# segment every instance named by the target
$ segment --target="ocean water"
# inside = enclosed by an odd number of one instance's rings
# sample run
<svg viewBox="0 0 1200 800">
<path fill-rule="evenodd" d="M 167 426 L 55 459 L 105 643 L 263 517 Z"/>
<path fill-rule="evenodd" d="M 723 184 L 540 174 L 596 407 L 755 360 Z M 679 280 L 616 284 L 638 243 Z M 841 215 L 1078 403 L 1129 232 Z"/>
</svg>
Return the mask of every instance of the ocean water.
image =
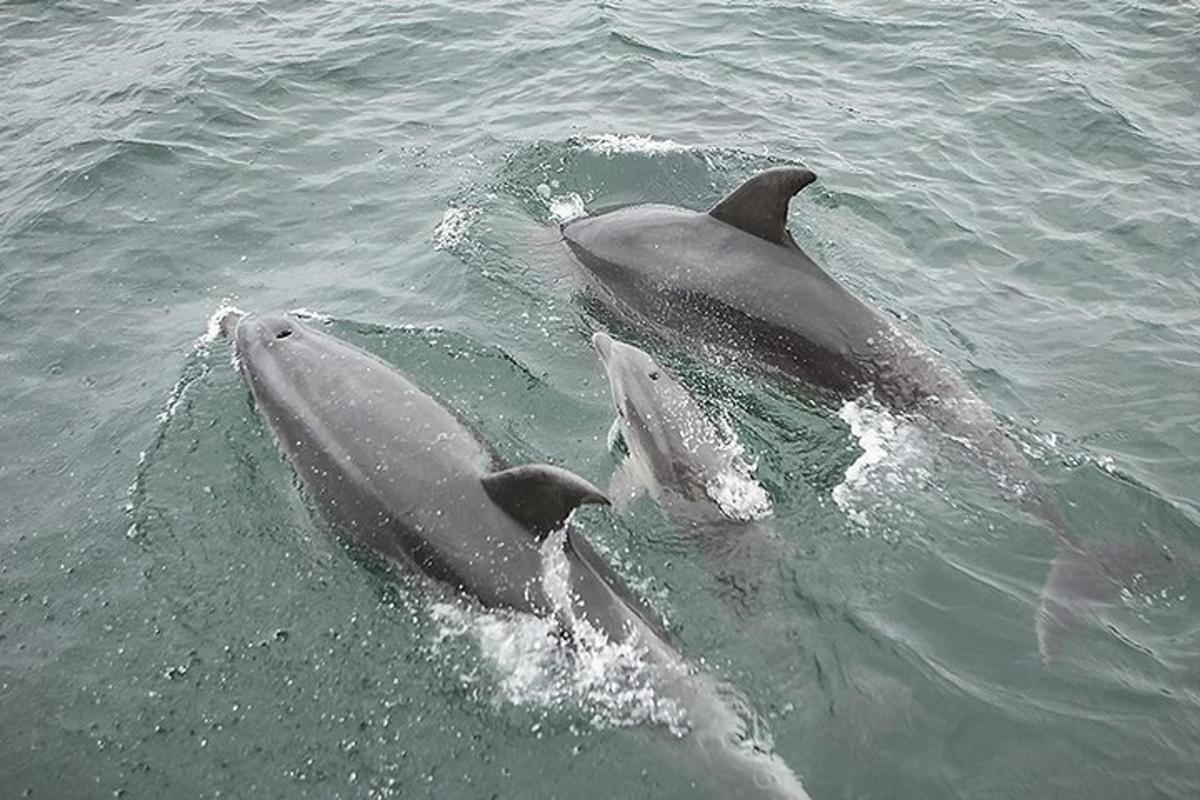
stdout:
<svg viewBox="0 0 1200 800">
<path fill-rule="evenodd" d="M 817 798 L 1198 798 L 1200 786 L 1200 11 L 1189 2 L 627 3 L 82 2 L 0 3 L 0 657 L 0 797 L 720 797 L 678 758 L 668 713 L 626 680 L 622 660 L 567 664 L 535 621 L 482 612 L 369 560 L 315 517 L 207 322 L 219 308 L 308 309 L 315 323 L 395 364 L 453 407 L 512 460 L 555 461 L 604 486 L 618 465 L 605 440 L 613 411 L 589 334 L 606 323 L 583 297 L 581 272 L 560 241 L 554 219 L 633 201 L 706 207 L 761 167 L 801 161 L 820 176 L 792 205 L 792 235 L 820 264 L 936 348 L 988 401 L 1053 492 L 1073 532 L 1099 552 L 1150 554 L 1117 598 L 1091 608 L 1052 664 L 1040 658 L 1032 621 L 1055 547 L 1046 528 L 994 494 L 986 478 L 943 460 L 915 428 L 863 399 L 837 407 L 777 385 L 745 362 L 697 358 L 628 330 L 733 430 L 770 498 L 781 557 L 763 566 L 768 606 L 740 618 L 720 602 L 705 560 L 652 501 L 578 514 L 579 527 L 667 620 L 685 655 L 744 697 L 747 720 Z"/>
</svg>

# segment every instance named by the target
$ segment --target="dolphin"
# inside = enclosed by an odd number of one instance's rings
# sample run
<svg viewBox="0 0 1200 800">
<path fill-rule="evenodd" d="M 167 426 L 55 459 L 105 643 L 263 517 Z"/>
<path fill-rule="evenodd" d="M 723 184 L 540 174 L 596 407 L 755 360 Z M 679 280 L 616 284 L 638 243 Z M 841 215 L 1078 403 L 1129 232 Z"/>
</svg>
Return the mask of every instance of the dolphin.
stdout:
<svg viewBox="0 0 1200 800">
<path fill-rule="evenodd" d="M 221 322 L 222 331 L 234 339 L 236 359 L 257 406 L 320 512 L 350 537 L 391 562 L 413 568 L 487 607 L 504 608 L 557 620 L 567 638 L 597 635 L 615 644 L 629 643 L 643 650 L 648 663 L 663 666 L 662 690 L 683 704 L 693 725 L 688 736 L 702 765 L 735 796 L 804 799 L 809 798 L 790 769 L 776 757 L 744 745 L 741 716 L 729 706 L 718 683 L 687 669 L 661 619 L 638 599 L 568 520 L 582 504 L 608 504 L 605 495 L 584 479 L 561 468 L 543 464 L 510 465 L 449 410 L 390 365 L 287 314 L 230 314 Z M 561 567 L 552 582 L 545 573 L 546 548 Z"/>
<path fill-rule="evenodd" d="M 582 504 L 607 504 L 607 497 L 589 482 L 561 468 L 543 464 L 508 466 L 452 413 L 394 369 L 369 354 L 306 325 L 291 316 L 250 314 L 237 321 L 234 335 L 238 361 L 259 408 L 318 507 L 337 526 L 391 562 L 408 565 L 491 606 L 548 616 L 556 610 L 541 586 L 542 566 L 540 544 Z M 618 642 L 638 633 L 656 641 L 666 634 L 658 618 L 636 600 L 579 534 L 571 529 L 565 543 L 570 558 L 574 611 Z"/>
<path fill-rule="evenodd" d="M 609 442 L 622 438 L 630 455 L 619 466 L 609 493 L 619 502 L 648 490 L 675 520 L 681 521 L 711 558 L 723 598 L 740 610 L 755 608 L 762 565 L 777 560 L 774 535 L 762 521 L 773 512 L 769 496 L 756 479 L 732 433 L 721 432 L 683 385 L 645 351 L 598 331 L 591 339 L 610 385 L 612 400 L 617 416 Z"/>
<path fill-rule="evenodd" d="M 1067 532 L 1060 511 L 1046 488 L 985 403 L 962 377 L 944 364 L 930 348 L 835 280 L 802 251 L 786 228 L 790 199 L 817 179 L 814 173 L 800 166 L 780 166 L 756 174 L 706 212 L 658 204 L 633 205 L 565 222 L 560 229 L 566 244 L 591 277 L 601 300 L 619 315 L 646 324 L 668 338 L 699 341 L 737 354 L 749 354 L 770 369 L 843 401 L 869 394 L 896 413 L 926 420 L 983 465 L 1002 493 L 1050 524 L 1060 547 L 1038 610 L 1039 648 L 1045 658 L 1053 654 L 1075 615 L 1071 607 L 1072 586 L 1096 572 L 1078 563 L 1090 560 L 1083 545 Z M 1079 596 L 1114 596 L 1108 581 Z"/>
<path fill-rule="evenodd" d="M 766 517 L 771 511 L 770 499 L 763 488 L 752 478 L 752 471 L 732 435 L 719 430 L 683 385 L 646 352 L 630 344 L 616 340 L 605 332 L 596 332 L 591 340 L 607 376 L 617 417 L 615 425 L 629 450 L 629 481 L 641 481 L 655 496 L 680 508 L 676 512 L 697 521 L 722 520 L 744 521 Z"/>
</svg>

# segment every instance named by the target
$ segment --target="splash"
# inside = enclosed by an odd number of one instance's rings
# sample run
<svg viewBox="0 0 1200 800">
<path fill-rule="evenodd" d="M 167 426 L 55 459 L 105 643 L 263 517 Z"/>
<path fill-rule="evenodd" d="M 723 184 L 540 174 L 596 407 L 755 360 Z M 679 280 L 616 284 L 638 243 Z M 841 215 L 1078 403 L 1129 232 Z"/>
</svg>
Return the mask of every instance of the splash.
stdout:
<svg viewBox="0 0 1200 800">
<path fill-rule="evenodd" d="M 245 313 L 231 303 L 231 298 L 224 298 L 219 306 L 207 320 L 204 331 L 193 343 L 192 356 L 199 359 L 196 370 L 186 370 L 169 392 L 163 409 L 157 416 L 158 423 L 165 423 L 173 418 L 189 386 L 206 375 L 209 370 L 209 364 L 203 359 L 209 354 L 212 344 L 222 336 L 222 326 L 226 319 L 232 315 L 241 315 Z"/>
<path fill-rule="evenodd" d="M 477 213 L 476 209 L 451 206 L 446 209 L 434 232 L 434 250 L 450 250 L 460 245 L 465 240 L 471 224 Z"/>
<path fill-rule="evenodd" d="M 223 298 L 217 309 L 211 314 L 206 323 L 205 330 L 195 341 L 193 348 L 195 354 L 207 354 L 214 342 L 221 337 L 223 325 L 230 316 L 244 316 L 245 312 L 233 304 L 233 298 Z"/>
<path fill-rule="evenodd" d="M 1133 577 L 1132 585 L 1119 588 L 1119 597 L 1125 606 L 1138 613 L 1143 613 L 1157 607 L 1169 609 L 1176 603 L 1184 603 L 1187 599 L 1186 593 L 1171 587 L 1154 588 L 1150 587 L 1145 575 L 1137 572 Z"/>
<path fill-rule="evenodd" d="M 555 608 L 554 617 L 546 618 L 511 611 L 485 610 L 459 603 L 437 602 L 430 611 L 438 626 L 437 641 L 468 636 L 474 640 L 496 679 L 498 702 L 553 711 L 583 711 L 592 727 L 605 728 L 650 725 L 661 727 L 680 737 L 689 731 L 688 714 L 680 703 L 657 690 L 663 670 L 686 670 L 682 662 L 670 666 L 651 662 L 647 651 L 634 637 L 618 644 L 574 614 L 569 591 L 569 563 L 564 549 L 565 529 L 550 535 L 542 547 L 543 589 Z M 563 626 L 570 630 L 572 647 L 564 646 L 561 635 Z"/>
<path fill-rule="evenodd" d="M 920 431 L 914 424 L 889 412 L 868 396 L 844 403 L 838 415 L 848 425 L 863 453 L 847 468 L 844 478 L 832 491 L 833 500 L 851 520 L 864 528 L 870 528 L 873 513 L 893 504 L 896 491 L 924 482 L 929 476 L 928 470 L 918 461 L 923 452 Z"/>
<path fill-rule="evenodd" d="M 311 320 L 325 324 L 331 323 L 332 319 L 330 315 L 304 307 L 298 307 L 290 310 L 286 313 L 305 320 Z"/>
<path fill-rule="evenodd" d="M 720 448 L 728 454 L 729 459 L 725 467 L 707 482 L 705 491 L 727 517 L 739 521 L 752 521 L 770 516 L 773 511 L 771 500 L 766 490 L 754 477 L 758 461 L 748 458 L 728 419 L 720 419 Z"/>
<path fill-rule="evenodd" d="M 555 196 L 548 199 L 548 209 L 552 218 L 561 225 L 584 216 L 586 212 L 582 198 L 577 194 L 572 192 L 566 195 Z"/>
<path fill-rule="evenodd" d="M 708 482 L 706 489 L 708 495 L 719 507 L 726 516 L 736 521 L 752 521 L 770 516 L 773 510 L 770 498 L 764 487 L 753 478 L 751 469 L 744 472 L 737 469 L 728 469 L 721 472 Z"/>
<path fill-rule="evenodd" d="M 601 134 L 583 138 L 577 142 L 581 148 L 609 156 L 617 154 L 632 153 L 655 154 L 687 151 L 693 148 L 668 139 L 656 139 L 650 136 L 636 135 Z"/>
</svg>

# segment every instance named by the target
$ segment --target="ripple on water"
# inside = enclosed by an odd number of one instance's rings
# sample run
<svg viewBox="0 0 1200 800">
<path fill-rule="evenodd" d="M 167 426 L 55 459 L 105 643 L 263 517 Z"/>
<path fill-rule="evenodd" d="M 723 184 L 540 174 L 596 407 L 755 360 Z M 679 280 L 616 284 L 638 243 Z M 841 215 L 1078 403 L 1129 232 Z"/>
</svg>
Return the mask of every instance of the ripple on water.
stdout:
<svg viewBox="0 0 1200 800">
<path fill-rule="evenodd" d="M 802 161 L 821 177 L 792 204 L 793 235 L 831 273 L 902 319 L 963 372 L 1015 431 L 1081 537 L 1119 555 L 1151 541 L 1175 552 L 1179 572 L 1140 571 L 1113 602 L 1092 607 L 1055 667 L 1040 663 L 1031 623 L 1055 547 L 1045 531 L 952 470 L 936 494 L 918 491 L 926 463 L 908 461 L 906 426 L 863 401 L 838 409 L 758 384 L 736 390 L 739 430 L 776 505 L 771 527 L 794 548 L 775 564 L 794 589 L 769 616 L 732 627 L 709 605 L 699 563 L 657 542 L 650 521 L 625 530 L 620 563 L 671 588 L 672 622 L 711 659 L 735 660 L 766 708 L 786 709 L 771 726 L 817 798 L 844 795 L 936 798 L 1042 794 L 1059 785 L 1088 798 L 1200 797 L 1198 568 L 1182 555 L 1200 532 L 1197 423 L 1200 82 L 1195 5 L 1187 3 L 788 3 L 535 5 L 231 2 L 198 4 L 5 4 L 1 13 L 0 320 L 2 327 L 0 515 L 0 693 L 22 736 L 4 741 L 0 785 L 47 796 L 93 793 L 266 795 L 551 793 L 638 796 L 690 789 L 634 732 L 609 730 L 638 716 L 638 701 L 580 697 L 601 681 L 543 651 L 549 631 L 505 619 L 451 620 L 442 658 L 425 659 L 431 616 L 379 602 L 393 582 L 338 549 L 301 500 L 218 343 L 191 349 L 203 322 L 223 296 L 250 310 L 307 306 L 329 311 L 334 332 L 425 378 L 508 454 L 548 458 L 598 476 L 611 466 L 602 439 L 610 414 L 584 333 L 595 320 L 562 275 L 575 274 L 546 221 L 623 203 L 666 202 L 703 209 L 758 168 Z M 586 742 L 505 725 L 528 707 L 542 720 L 560 696 L 567 720 L 612 714 Z M 458 678 L 479 666 L 491 675 L 482 706 Z M 710 373 L 736 373 L 744 365 L 705 354 Z M 891 537 L 922 537 L 922 547 L 883 547 Z M 850 698 L 860 668 L 880 677 Z"/>
</svg>

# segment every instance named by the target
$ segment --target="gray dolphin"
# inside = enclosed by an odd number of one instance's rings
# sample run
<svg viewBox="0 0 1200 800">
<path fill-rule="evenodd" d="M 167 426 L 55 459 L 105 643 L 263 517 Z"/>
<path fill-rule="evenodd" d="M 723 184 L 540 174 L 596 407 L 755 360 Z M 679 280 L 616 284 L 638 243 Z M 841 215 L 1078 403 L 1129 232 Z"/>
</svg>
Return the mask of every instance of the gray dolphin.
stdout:
<svg viewBox="0 0 1200 800">
<path fill-rule="evenodd" d="M 711 560 L 722 598 L 740 610 L 759 611 L 763 566 L 778 560 L 777 541 L 763 520 L 773 511 L 767 491 L 757 482 L 736 441 L 716 426 L 685 387 L 645 351 L 598 331 L 592 341 L 608 379 L 617 418 L 613 428 L 624 439 L 629 455 L 620 465 L 609 491 L 619 502 L 645 489 L 696 538 Z"/>
<path fill-rule="evenodd" d="M 803 799 L 809 797 L 784 762 L 741 741 L 745 723 L 724 698 L 721 685 L 687 668 L 658 616 L 635 597 L 581 534 L 566 524 L 580 504 L 608 502 L 602 493 L 582 478 L 552 465 L 509 466 L 458 418 L 386 362 L 286 315 L 230 315 L 222 323 L 222 329 L 235 340 L 237 361 L 260 410 L 321 513 L 355 539 L 391 561 L 409 565 L 484 604 L 558 619 L 568 633 L 576 631 L 642 647 L 650 664 L 662 665 L 662 690 L 682 704 L 690 717 L 692 752 L 732 796 Z M 547 541 L 565 563 L 565 591 L 545 579 L 543 555 Z"/>
<path fill-rule="evenodd" d="M 786 228 L 790 199 L 817 177 L 802 167 L 776 167 L 753 176 L 707 212 L 654 204 L 630 206 L 564 223 L 561 234 L 576 257 L 599 285 L 601 298 L 622 315 L 648 322 L 666 336 L 692 339 L 753 356 L 775 370 L 848 401 L 869 392 L 893 411 L 926 419 L 983 464 L 1002 492 L 1049 523 L 1060 545 L 1038 612 L 1039 649 L 1049 658 L 1076 615 L 1069 597 L 1114 596 L 1108 582 L 1080 595 L 1057 581 L 1070 575 L 1072 584 L 1094 571 L 1073 565 L 1093 560 L 1068 531 L 1049 492 L 980 397 L 927 346 L 837 282 L 801 250 Z"/>
<path fill-rule="evenodd" d="M 624 463 L 628 482 L 640 483 L 661 500 L 682 507 L 679 512 L 691 518 L 742 521 L 764 517 L 771 512 L 770 500 L 763 488 L 752 478 L 751 469 L 731 435 L 720 431 L 687 390 L 669 371 L 663 368 L 645 351 L 598 331 L 591 339 L 607 376 L 617 417 L 616 425 L 628 447 L 630 458 Z"/>
<path fill-rule="evenodd" d="M 365 352 L 314 329 L 287 315 L 251 315 L 237 321 L 235 338 L 239 363 L 259 407 L 320 510 L 335 524 L 390 561 L 409 565 L 494 607 L 505 607 L 545 616 L 555 609 L 543 590 L 540 545 L 582 503 L 608 503 L 602 492 L 580 477 L 549 464 L 509 467 L 449 411 L 393 368 Z M 576 612 L 618 642 L 638 632 L 655 641 L 666 634 L 657 617 L 634 598 L 580 535 L 572 530 L 566 538 Z"/>
</svg>

